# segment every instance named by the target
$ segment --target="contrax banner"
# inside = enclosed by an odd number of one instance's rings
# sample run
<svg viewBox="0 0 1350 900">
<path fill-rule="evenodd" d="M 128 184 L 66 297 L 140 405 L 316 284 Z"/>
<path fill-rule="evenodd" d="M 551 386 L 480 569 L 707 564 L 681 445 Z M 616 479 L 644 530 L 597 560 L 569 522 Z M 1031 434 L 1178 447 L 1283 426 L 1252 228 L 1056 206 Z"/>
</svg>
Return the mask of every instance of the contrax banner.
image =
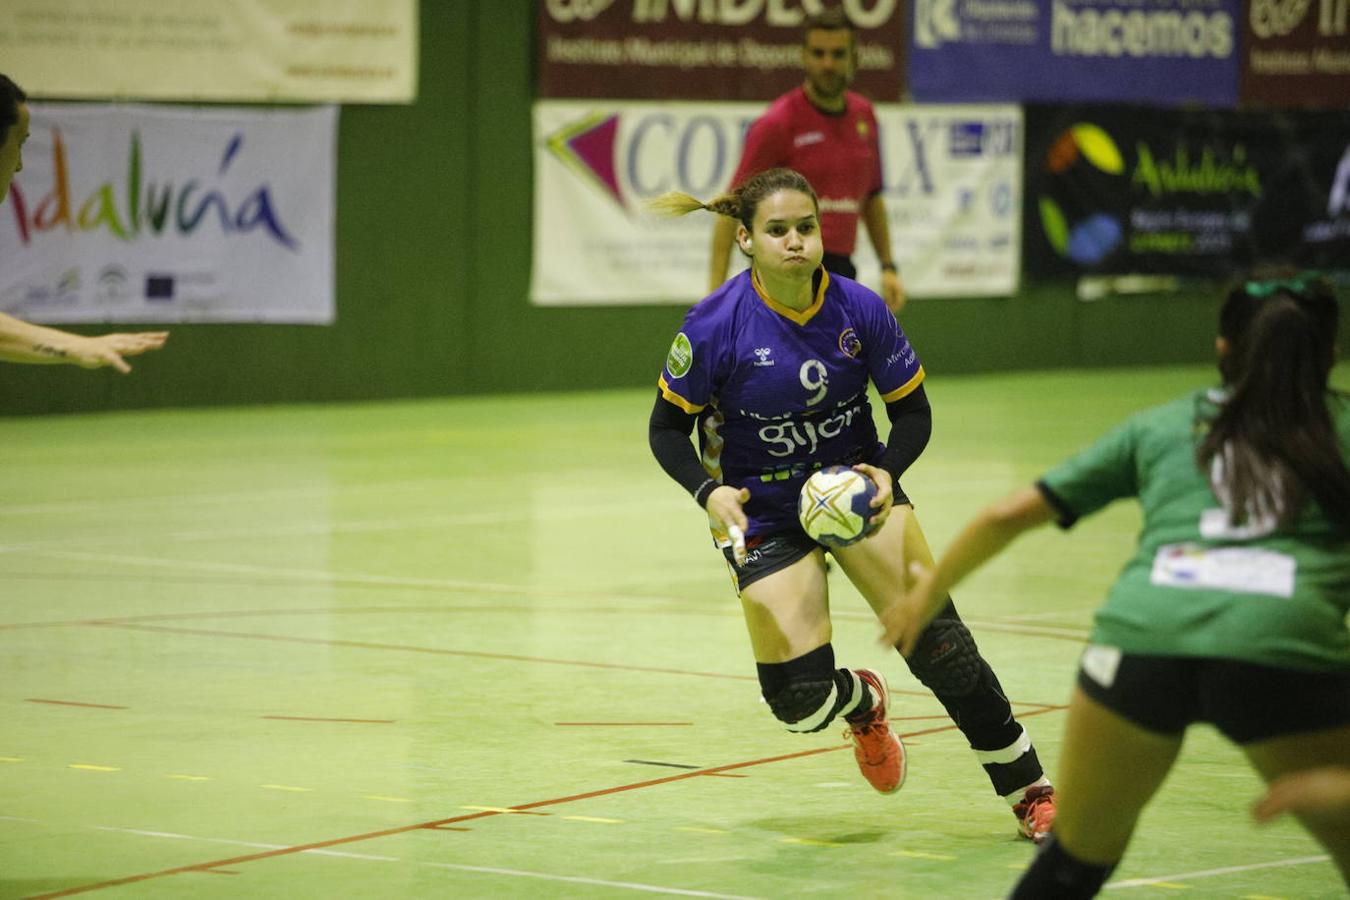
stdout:
<svg viewBox="0 0 1350 900">
<path fill-rule="evenodd" d="M 1061 102 L 1134 102 L 1154 105 L 1197 104 L 1230 108 L 1236 105 L 1238 80 L 1239 0 L 1007 0 L 913 0 L 913 26 L 910 30 L 908 82 L 914 100 L 921 102 L 1002 101 Z"/>
<path fill-rule="evenodd" d="M 253 322 L 328 324 L 334 320 L 333 256 L 336 107 L 266 111 L 252 109 L 31 104 L 30 137 L 24 149 L 24 163 L 0 212 L 0 310 L 40 322 Z"/>
<path fill-rule="evenodd" d="M 727 189 L 741 153 L 745 131 L 763 109 L 762 104 L 598 103 L 541 100 L 534 108 L 535 169 L 533 302 L 542 305 L 692 303 L 706 295 L 713 216 L 705 211 L 674 219 L 656 217 L 643 209 L 646 200 L 672 189 L 707 200 Z M 877 106 L 891 241 L 910 297 L 1009 295 L 1015 291 L 1019 276 L 1022 134 L 1022 112 L 1017 106 Z M 861 282 L 877 289 L 881 272 L 868 241 L 860 238 L 855 258 Z"/>
<path fill-rule="evenodd" d="M 539 0 L 538 7 L 538 97 L 547 98 L 769 100 L 802 81 L 802 28 L 808 17 L 837 2 L 822 0 Z M 843 0 L 840 4 L 856 27 L 858 66 L 854 88 L 875 101 L 900 101 L 903 91 L 903 0 Z"/>
<path fill-rule="evenodd" d="M 415 100 L 417 76 L 418 0 L 58 0 L 5 0 L 0 25 L 0 68 L 34 97 L 75 99 L 303 102 L 407 103 Z"/>
<path fill-rule="evenodd" d="M 1350 270 L 1350 112 L 1189 112 L 1123 107 L 1032 107 L 1027 108 L 1026 270 L 1036 275 L 1149 273 L 1225 277 L 1258 263 L 1283 263 L 1323 269 Z"/>
</svg>

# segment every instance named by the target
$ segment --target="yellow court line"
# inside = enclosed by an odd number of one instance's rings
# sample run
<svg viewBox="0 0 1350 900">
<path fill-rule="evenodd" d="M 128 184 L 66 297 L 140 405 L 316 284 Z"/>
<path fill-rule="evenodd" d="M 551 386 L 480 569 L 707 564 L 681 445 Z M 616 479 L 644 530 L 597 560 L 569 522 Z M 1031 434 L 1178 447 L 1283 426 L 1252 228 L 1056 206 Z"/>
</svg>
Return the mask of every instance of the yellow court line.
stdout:
<svg viewBox="0 0 1350 900">
<path fill-rule="evenodd" d="M 571 815 L 561 817 L 566 820 L 609 824 L 622 824 L 624 820 L 596 817 Z"/>
<path fill-rule="evenodd" d="M 409 803 L 413 802 L 411 799 L 399 797 L 379 795 L 363 795 L 363 799 L 367 799 L 387 802 L 404 803 Z"/>
<path fill-rule="evenodd" d="M 313 792 L 312 788 L 274 784 L 263 784 L 259 786 L 265 789 L 285 791 L 296 792 Z"/>
<path fill-rule="evenodd" d="M 841 843 L 804 838 L 786 837 L 778 839 L 782 842 L 798 844 L 810 846 L 835 847 L 844 846 Z"/>
<path fill-rule="evenodd" d="M 103 766 L 88 764 L 70 764 L 69 768 L 89 771 L 110 772 L 117 772 L 122 770 L 118 767 Z"/>
<path fill-rule="evenodd" d="M 191 781 L 197 782 L 214 780 L 208 776 L 181 774 L 169 774 L 164 777 L 174 780 Z"/>
<path fill-rule="evenodd" d="M 920 851 L 908 851 L 902 850 L 894 853 L 893 855 L 904 857 L 945 861 L 956 861 L 958 857 L 950 855 L 932 853 Z"/>
<path fill-rule="evenodd" d="M 1172 882 L 1156 881 L 1158 882 L 1151 882 L 1149 886 L 1173 890 L 1191 890 L 1191 885 Z"/>
<path fill-rule="evenodd" d="M 469 805 L 462 805 L 461 809 L 476 811 L 492 812 L 506 814 L 543 815 L 550 815 L 546 813 L 540 813 L 524 810 L 489 806 Z"/>
<path fill-rule="evenodd" d="M 0 763 L 18 763 L 23 761 L 22 758 L 6 757 L 0 757 Z"/>
<path fill-rule="evenodd" d="M 691 832 L 711 834 L 725 834 L 730 833 L 725 830 L 686 826 L 677 826 L 676 830 Z"/>
</svg>

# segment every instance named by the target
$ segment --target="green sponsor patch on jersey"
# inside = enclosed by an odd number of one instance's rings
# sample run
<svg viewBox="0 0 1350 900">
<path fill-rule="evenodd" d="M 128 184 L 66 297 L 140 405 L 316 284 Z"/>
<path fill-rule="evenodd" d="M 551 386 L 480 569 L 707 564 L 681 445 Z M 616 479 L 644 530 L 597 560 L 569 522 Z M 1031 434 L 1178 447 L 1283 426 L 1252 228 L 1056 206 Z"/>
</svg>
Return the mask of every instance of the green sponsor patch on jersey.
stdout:
<svg viewBox="0 0 1350 900">
<path fill-rule="evenodd" d="M 692 363 L 692 347 L 686 335 L 681 331 L 675 338 L 669 351 L 666 363 L 667 370 L 673 378 L 679 378 L 687 374 Z"/>
</svg>

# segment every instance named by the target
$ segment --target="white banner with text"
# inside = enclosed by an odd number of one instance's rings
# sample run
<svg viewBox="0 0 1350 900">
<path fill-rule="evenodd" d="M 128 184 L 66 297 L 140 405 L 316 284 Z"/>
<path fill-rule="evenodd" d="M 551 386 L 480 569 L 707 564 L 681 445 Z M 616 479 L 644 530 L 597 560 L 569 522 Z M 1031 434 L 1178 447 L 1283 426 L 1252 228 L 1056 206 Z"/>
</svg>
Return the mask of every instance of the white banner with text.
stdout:
<svg viewBox="0 0 1350 900">
<path fill-rule="evenodd" d="M 412 103 L 417 93 L 418 0 L 116 0 L 5 0 L 0 30 L 0 69 L 35 98 L 249 102 Z"/>
</svg>

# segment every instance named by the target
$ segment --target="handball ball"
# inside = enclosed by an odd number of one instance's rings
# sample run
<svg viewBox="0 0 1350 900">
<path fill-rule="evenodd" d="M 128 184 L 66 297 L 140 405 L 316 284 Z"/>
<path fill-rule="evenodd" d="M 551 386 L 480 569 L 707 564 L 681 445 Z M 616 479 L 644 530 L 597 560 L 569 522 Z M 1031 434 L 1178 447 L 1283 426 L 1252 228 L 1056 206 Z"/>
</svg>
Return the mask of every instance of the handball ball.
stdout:
<svg viewBox="0 0 1350 900">
<path fill-rule="evenodd" d="M 867 522 L 876 511 L 868 505 L 877 493 L 877 486 L 870 478 L 852 469 L 842 466 L 831 466 L 813 473 L 806 481 L 799 496 L 798 510 L 801 527 L 815 541 L 830 547 L 842 547 L 858 542 L 871 532 Z"/>
</svg>

